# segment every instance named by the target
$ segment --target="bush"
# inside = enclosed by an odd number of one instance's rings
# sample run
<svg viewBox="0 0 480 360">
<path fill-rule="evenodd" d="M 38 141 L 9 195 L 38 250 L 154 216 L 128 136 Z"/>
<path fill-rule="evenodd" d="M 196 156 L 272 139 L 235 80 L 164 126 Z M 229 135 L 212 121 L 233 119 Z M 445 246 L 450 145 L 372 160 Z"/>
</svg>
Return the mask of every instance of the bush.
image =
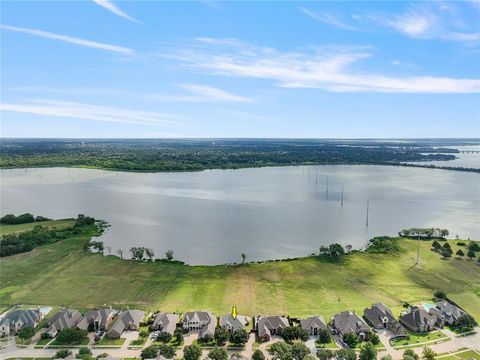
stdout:
<svg viewBox="0 0 480 360">
<path fill-rule="evenodd" d="M 438 299 L 447 299 L 447 295 L 445 291 L 441 290 L 436 290 L 434 293 L 434 297 Z"/>
<path fill-rule="evenodd" d="M 362 347 L 360 351 L 359 358 L 359 360 L 376 360 L 377 356 L 377 351 L 372 343 L 368 342 L 362 346 Z"/>
<path fill-rule="evenodd" d="M 33 327 L 29 326 L 24 326 L 17 334 L 18 337 L 23 340 L 29 340 L 35 335 L 35 331 Z"/>
<path fill-rule="evenodd" d="M 63 359 L 73 354 L 72 353 L 70 350 L 66 349 L 62 349 L 62 350 L 57 351 L 55 355 L 54 356 L 55 359 L 59 359 L 59 358 Z"/>
<path fill-rule="evenodd" d="M 76 328 L 67 328 L 62 330 L 61 330 L 57 336 L 57 337 L 56 341 L 60 344 L 75 344 L 80 342 L 84 339 L 85 339 L 87 335 L 87 331 Z"/>
<path fill-rule="evenodd" d="M 232 337 L 232 342 L 236 345 L 240 346 L 245 344 L 248 340 L 248 334 L 246 330 L 242 328 L 243 329 L 238 329 L 233 332 Z"/>
<path fill-rule="evenodd" d="M 171 341 L 172 337 L 172 335 L 170 333 L 166 332 L 160 332 L 157 338 L 157 342 L 158 341 L 165 343 L 169 343 Z"/>
<path fill-rule="evenodd" d="M 193 344 L 184 347 L 184 360 L 199 360 L 201 356 L 202 352 L 201 347 L 195 344 Z"/>
<path fill-rule="evenodd" d="M 350 332 L 346 334 L 343 339 L 346 344 L 351 348 L 355 348 L 357 344 L 361 341 L 357 334 L 354 332 Z"/>
<path fill-rule="evenodd" d="M 50 339 L 52 338 L 50 334 L 45 332 L 44 331 L 41 335 L 41 339 Z"/>
<path fill-rule="evenodd" d="M 330 343 L 331 339 L 331 334 L 329 330 L 327 329 L 320 329 L 318 332 L 318 343 L 323 344 L 325 344 Z"/>
<path fill-rule="evenodd" d="M 326 349 L 321 349 L 317 351 L 317 357 L 321 360 L 330 360 L 334 358 L 335 357 L 335 353 L 334 355 L 333 351 Z"/>
<path fill-rule="evenodd" d="M 380 340 L 378 335 L 375 333 L 371 333 L 368 340 L 374 345 L 376 345 L 380 344 Z"/>
<path fill-rule="evenodd" d="M 168 359 L 172 359 L 175 357 L 176 351 L 174 347 L 173 346 L 164 344 L 160 346 L 159 351 L 160 355 Z"/>
<path fill-rule="evenodd" d="M 255 350 L 252 356 L 252 360 L 265 360 L 265 356 L 264 355 L 261 351 L 257 349 L 258 350 Z"/>
<path fill-rule="evenodd" d="M 208 358 L 212 360 L 228 360 L 228 356 L 227 351 L 223 348 L 217 347 L 213 349 L 208 353 Z"/>
<path fill-rule="evenodd" d="M 152 345 L 148 347 L 143 349 L 141 352 L 141 358 L 144 359 L 154 359 L 157 357 L 159 352 L 159 348 L 156 346 Z"/>
</svg>

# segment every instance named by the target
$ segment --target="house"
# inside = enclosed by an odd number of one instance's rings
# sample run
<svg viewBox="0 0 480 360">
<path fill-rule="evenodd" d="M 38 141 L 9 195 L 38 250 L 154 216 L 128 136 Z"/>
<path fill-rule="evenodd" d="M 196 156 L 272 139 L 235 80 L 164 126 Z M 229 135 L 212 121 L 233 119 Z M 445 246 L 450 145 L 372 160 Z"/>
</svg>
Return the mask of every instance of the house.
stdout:
<svg viewBox="0 0 480 360">
<path fill-rule="evenodd" d="M 431 315 L 425 311 L 423 307 L 413 306 L 415 307 L 410 308 L 409 311 L 401 315 L 399 319 L 400 323 L 406 327 L 409 330 L 413 332 L 425 332 L 433 330 L 437 321 L 436 316 Z"/>
<path fill-rule="evenodd" d="M 0 321 L 0 336 L 6 336 L 13 335 L 24 327 L 26 326 L 30 326 L 34 328 L 38 325 L 43 316 L 39 309 L 35 309 L 21 310 L 19 309 L 11 311 L 4 316 Z"/>
<path fill-rule="evenodd" d="M 48 321 L 47 325 L 48 327 L 45 332 L 52 337 L 56 336 L 58 332 L 62 330 L 67 328 L 71 328 L 75 327 L 80 320 L 82 316 L 77 310 L 73 309 L 63 309 L 58 312 Z"/>
<path fill-rule="evenodd" d="M 144 312 L 140 310 L 125 310 L 118 315 L 115 321 L 111 327 L 108 331 L 106 335 L 109 338 L 120 338 L 121 334 L 125 331 L 135 331 L 139 329 L 140 325 L 144 318 Z"/>
<path fill-rule="evenodd" d="M 348 333 L 353 332 L 357 334 L 362 340 L 366 340 L 372 332 L 370 328 L 362 318 L 357 315 L 353 312 L 349 311 L 344 311 L 333 316 L 331 322 L 334 329 L 343 337 Z"/>
<path fill-rule="evenodd" d="M 81 319 L 77 324 L 77 328 L 90 331 L 95 331 L 99 330 L 104 331 L 108 326 L 112 320 L 116 313 L 116 310 L 112 309 L 92 309 L 87 312 Z"/>
<path fill-rule="evenodd" d="M 172 335 L 173 335 L 174 331 L 175 331 L 177 323 L 179 322 L 179 315 L 175 314 L 159 312 L 156 316 L 152 325 L 150 329 L 168 333 Z"/>
<path fill-rule="evenodd" d="M 325 330 L 328 328 L 327 327 L 322 316 L 313 316 L 304 319 L 300 319 L 300 322 L 301 328 L 305 330 L 310 335 L 314 335 L 314 336 L 318 335 L 319 330 Z"/>
<path fill-rule="evenodd" d="M 288 319 L 284 317 L 276 316 L 268 316 L 266 317 L 258 317 L 256 323 L 257 333 L 259 338 L 263 341 L 269 341 L 272 336 L 281 334 L 282 330 L 286 327 L 290 326 Z"/>
<path fill-rule="evenodd" d="M 435 316 L 437 319 L 437 326 L 442 327 L 446 324 L 451 325 L 455 325 L 458 319 L 467 313 L 461 309 L 457 306 L 445 300 L 441 300 L 436 303 L 435 307 L 429 308 L 429 314 Z"/>
<path fill-rule="evenodd" d="M 217 324 L 217 320 L 214 315 L 207 311 L 197 311 L 193 312 L 187 312 L 184 317 L 183 324 L 183 328 L 189 331 L 193 331 L 200 330 L 199 338 L 202 339 L 213 338 L 215 329 Z"/>
<path fill-rule="evenodd" d="M 395 337 L 403 337 L 407 335 L 406 329 L 402 326 L 394 316 L 390 309 L 385 305 L 381 303 L 372 304 L 371 308 L 366 308 L 364 311 L 364 317 L 374 328 L 379 329 L 388 329 L 393 333 Z"/>
<path fill-rule="evenodd" d="M 230 314 L 220 317 L 220 321 L 219 324 L 220 326 L 225 328 L 231 332 L 232 333 L 238 329 L 242 329 L 249 324 L 249 318 L 245 316 L 239 315 L 238 314 L 235 318 Z"/>
</svg>

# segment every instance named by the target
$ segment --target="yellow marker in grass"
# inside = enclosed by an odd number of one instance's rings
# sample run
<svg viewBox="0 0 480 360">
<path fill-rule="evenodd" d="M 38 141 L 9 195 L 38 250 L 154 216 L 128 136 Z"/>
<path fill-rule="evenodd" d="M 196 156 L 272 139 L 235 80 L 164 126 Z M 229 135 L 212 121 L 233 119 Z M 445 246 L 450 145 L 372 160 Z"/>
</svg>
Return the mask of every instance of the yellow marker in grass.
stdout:
<svg viewBox="0 0 480 360">
<path fill-rule="evenodd" d="M 237 313 L 236 306 L 232 306 L 232 310 L 231 314 L 234 319 L 238 318 L 237 317 Z"/>
</svg>

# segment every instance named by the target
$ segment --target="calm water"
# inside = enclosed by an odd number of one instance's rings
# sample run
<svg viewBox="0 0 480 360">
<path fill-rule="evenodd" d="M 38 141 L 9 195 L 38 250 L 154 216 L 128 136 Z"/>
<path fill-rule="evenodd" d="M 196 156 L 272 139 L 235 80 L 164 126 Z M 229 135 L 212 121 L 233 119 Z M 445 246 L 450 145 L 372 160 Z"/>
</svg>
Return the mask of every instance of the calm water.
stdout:
<svg viewBox="0 0 480 360">
<path fill-rule="evenodd" d="M 480 153 L 458 153 L 454 154 L 457 158 L 449 161 L 440 161 L 418 162 L 414 162 L 417 164 L 433 165 L 437 166 L 448 167 L 460 167 L 480 169 Z M 455 148 L 461 151 L 480 151 L 480 146 L 476 145 L 470 146 L 447 146 L 450 148 Z"/>
<path fill-rule="evenodd" d="M 174 250 L 176 258 L 192 264 L 214 264 L 240 261 L 240 253 L 245 252 L 248 260 L 270 259 L 302 256 L 316 251 L 320 245 L 338 242 L 360 248 L 373 236 L 386 234 L 391 236 L 404 227 L 444 227 L 450 229 L 452 235 L 480 239 L 480 179 L 479 174 L 439 170 L 376 166 L 312 166 L 230 170 L 218 170 L 190 173 L 128 173 L 93 170 L 56 168 L 52 169 L 1 170 L 1 214 L 29 212 L 55 218 L 71 217 L 82 213 L 106 220 L 112 225 L 102 238 L 106 246 L 111 246 L 113 255 L 119 247 L 127 251 L 132 246 L 140 245 L 153 248 L 157 256 L 162 257 L 167 249 Z M 370 200 L 370 227 L 365 227 L 367 198 Z M 342 185 L 344 189 L 344 206 L 340 205 Z M 327 176 L 329 185 L 326 193 Z"/>
</svg>

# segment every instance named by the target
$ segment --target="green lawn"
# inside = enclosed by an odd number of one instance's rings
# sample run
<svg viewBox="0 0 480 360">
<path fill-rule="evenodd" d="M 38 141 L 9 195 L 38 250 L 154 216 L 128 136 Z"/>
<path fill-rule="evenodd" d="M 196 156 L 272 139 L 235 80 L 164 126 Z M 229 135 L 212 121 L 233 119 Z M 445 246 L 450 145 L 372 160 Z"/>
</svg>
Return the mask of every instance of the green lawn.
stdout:
<svg viewBox="0 0 480 360">
<path fill-rule="evenodd" d="M 336 343 L 334 342 L 333 337 L 330 342 L 331 343 L 321 344 L 315 341 L 315 344 L 316 348 L 320 349 L 322 348 L 329 349 L 333 349 L 338 347 Z"/>
<path fill-rule="evenodd" d="M 466 351 L 459 352 L 446 356 L 437 356 L 436 359 L 441 360 L 454 360 L 467 359 L 471 359 L 480 360 L 480 352 L 479 352 L 475 350 L 468 350 Z"/>
<path fill-rule="evenodd" d="M 74 219 L 65 219 L 61 220 L 53 220 L 40 222 L 36 222 L 23 224 L 10 225 L 0 224 L 0 236 L 8 233 L 12 233 L 21 232 L 33 229 L 34 226 L 39 225 L 46 227 L 55 227 L 58 229 L 63 229 L 68 228 L 73 226 L 75 221 Z"/>
<path fill-rule="evenodd" d="M 392 346 L 396 347 L 401 346 L 412 345 L 412 347 L 417 344 L 422 347 L 421 343 L 432 342 L 450 339 L 447 335 L 440 331 L 434 331 L 427 333 L 409 333 L 409 339 L 392 339 Z"/>
<path fill-rule="evenodd" d="M 88 337 L 80 341 L 75 343 L 65 344 L 61 344 L 57 342 L 57 339 L 56 339 L 48 346 L 51 347 L 64 347 L 75 346 L 79 346 L 88 345 L 89 341 Z"/>
<path fill-rule="evenodd" d="M 181 312 L 198 309 L 207 309 L 219 315 L 229 313 L 232 305 L 236 305 L 239 313 L 251 316 L 257 314 L 288 314 L 295 317 L 319 314 L 328 319 L 336 312 L 350 309 L 360 313 L 373 303 L 382 302 L 390 306 L 397 316 L 402 309 L 401 300 L 412 304 L 429 301 L 435 289 L 443 289 L 455 301 L 480 320 L 480 264 L 476 261 L 452 259 L 443 261 L 439 255 L 430 250 L 431 242 L 421 242 L 420 266 L 415 266 L 416 242 L 411 240 L 402 240 L 402 252 L 395 254 L 372 254 L 360 253 L 347 256 L 342 263 L 334 263 L 313 257 L 290 261 L 282 261 L 240 266 L 188 266 L 164 263 L 143 263 L 107 256 L 82 252 L 82 244 L 87 240 L 88 236 L 77 236 L 66 240 L 39 247 L 30 252 L 2 258 L 2 270 L 0 274 L 0 304 L 24 303 L 54 305 L 65 305 L 82 308 L 89 308 L 106 304 L 119 308 L 125 306 L 147 310 L 158 309 Z M 452 245 L 454 252 L 458 246 Z"/>
<path fill-rule="evenodd" d="M 146 342 L 147 338 L 143 338 L 139 337 L 139 338 L 130 342 L 129 346 L 136 347 L 143 346 Z"/>
<path fill-rule="evenodd" d="M 112 339 L 105 336 L 104 336 L 99 342 L 94 345 L 99 346 L 106 346 L 104 345 L 111 346 L 116 346 L 121 347 L 124 343 L 126 340 L 126 338 L 124 338 Z"/>
<path fill-rule="evenodd" d="M 35 345 L 38 346 L 43 346 L 47 344 L 51 341 L 53 340 L 51 338 L 43 339 L 42 338 L 38 340 Z"/>
</svg>

